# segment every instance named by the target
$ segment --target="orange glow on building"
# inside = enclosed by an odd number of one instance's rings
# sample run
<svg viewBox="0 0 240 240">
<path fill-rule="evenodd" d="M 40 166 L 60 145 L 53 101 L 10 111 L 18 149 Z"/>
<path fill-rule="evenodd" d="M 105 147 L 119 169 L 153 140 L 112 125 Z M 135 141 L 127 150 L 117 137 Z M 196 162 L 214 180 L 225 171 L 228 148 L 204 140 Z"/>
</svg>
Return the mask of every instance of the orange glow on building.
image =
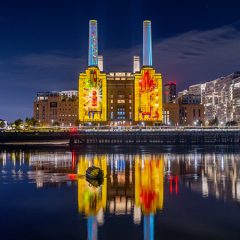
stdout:
<svg viewBox="0 0 240 240">
<path fill-rule="evenodd" d="M 107 86 L 106 79 L 106 74 L 101 72 L 97 66 L 92 66 L 87 69 L 85 73 L 81 73 L 79 79 L 79 122 L 103 122 L 107 121 L 107 101 L 106 84 Z"/>
<path fill-rule="evenodd" d="M 148 122 L 162 122 L 162 79 L 161 74 L 156 73 L 152 67 L 143 67 L 140 73 L 135 73 L 134 87 L 135 93 L 135 115 L 134 119 L 137 123 L 139 121 Z"/>
</svg>

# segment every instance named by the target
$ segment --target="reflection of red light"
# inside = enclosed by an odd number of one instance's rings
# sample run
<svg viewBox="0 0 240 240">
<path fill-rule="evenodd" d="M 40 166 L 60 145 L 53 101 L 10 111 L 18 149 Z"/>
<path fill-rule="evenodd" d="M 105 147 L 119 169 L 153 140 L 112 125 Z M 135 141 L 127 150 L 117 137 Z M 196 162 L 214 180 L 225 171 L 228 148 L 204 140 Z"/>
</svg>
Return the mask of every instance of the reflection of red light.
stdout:
<svg viewBox="0 0 240 240">
<path fill-rule="evenodd" d="M 170 176 L 168 177 L 169 185 L 169 190 L 171 194 L 173 191 L 173 185 L 175 185 L 175 193 L 178 194 L 179 189 L 178 191 L 179 177 L 177 176 Z"/>
<path fill-rule="evenodd" d="M 172 185 L 172 181 L 171 179 L 169 189 L 170 193 L 172 193 L 173 189 Z"/>
<path fill-rule="evenodd" d="M 165 95 L 168 95 L 170 93 L 167 91 L 165 91 Z"/>
<path fill-rule="evenodd" d="M 77 178 L 77 174 L 69 174 L 67 175 L 69 179 L 70 180 L 76 180 Z"/>
<path fill-rule="evenodd" d="M 153 204 L 156 197 L 156 193 L 154 191 L 150 190 L 142 190 L 141 194 L 140 195 L 140 199 L 144 207 L 145 211 L 147 211 L 151 210 L 151 208 Z"/>
<path fill-rule="evenodd" d="M 72 154 L 72 169 L 75 169 L 76 161 L 76 153 L 73 149 Z"/>
</svg>

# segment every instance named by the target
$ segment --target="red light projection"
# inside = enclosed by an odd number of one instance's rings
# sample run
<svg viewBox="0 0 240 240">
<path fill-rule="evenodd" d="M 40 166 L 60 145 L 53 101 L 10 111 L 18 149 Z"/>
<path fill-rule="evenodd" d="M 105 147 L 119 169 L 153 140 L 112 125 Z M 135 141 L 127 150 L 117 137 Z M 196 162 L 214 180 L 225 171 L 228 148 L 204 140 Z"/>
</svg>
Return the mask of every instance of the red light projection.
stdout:
<svg viewBox="0 0 240 240">
<path fill-rule="evenodd" d="M 94 89 L 92 92 L 92 106 L 98 107 L 97 106 L 97 93 Z"/>
<path fill-rule="evenodd" d="M 149 70 L 145 71 L 142 79 L 141 81 L 140 79 L 140 90 L 143 92 L 148 91 L 152 91 L 155 87 L 154 81 L 151 77 L 150 72 Z"/>
<path fill-rule="evenodd" d="M 162 81 L 161 76 L 160 74 L 156 74 L 154 69 L 152 68 L 142 68 L 141 73 L 137 73 L 135 77 L 135 120 L 138 121 L 161 121 L 162 119 Z"/>
</svg>

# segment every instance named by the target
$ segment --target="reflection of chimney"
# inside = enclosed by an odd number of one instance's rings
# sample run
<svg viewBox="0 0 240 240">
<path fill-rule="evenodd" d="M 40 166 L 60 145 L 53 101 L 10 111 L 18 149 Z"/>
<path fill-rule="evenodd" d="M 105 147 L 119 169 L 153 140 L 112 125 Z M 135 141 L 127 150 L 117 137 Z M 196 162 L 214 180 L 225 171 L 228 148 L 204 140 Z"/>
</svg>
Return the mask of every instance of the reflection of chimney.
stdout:
<svg viewBox="0 0 240 240">
<path fill-rule="evenodd" d="M 134 210 L 133 214 L 134 220 L 134 224 L 140 224 L 141 222 L 141 209 L 138 205 L 138 208 L 135 204 L 134 206 Z"/>
<path fill-rule="evenodd" d="M 152 47 L 151 30 L 151 21 L 147 20 L 146 19 L 143 23 L 143 66 L 152 66 Z"/>
<path fill-rule="evenodd" d="M 140 70 L 140 57 L 138 56 L 134 56 L 133 67 L 133 73 L 141 71 Z"/>
<path fill-rule="evenodd" d="M 98 57 L 98 66 L 101 72 L 102 70 L 103 72 L 103 57 L 104 56 L 100 55 Z"/>
<path fill-rule="evenodd" d="M 95 20 L 90 20 L 89 23 L 89 44 L 88 61 L 88 66 L 98 66 L 98 44 L 97 27 L 97 21 Z"/>
</svg>

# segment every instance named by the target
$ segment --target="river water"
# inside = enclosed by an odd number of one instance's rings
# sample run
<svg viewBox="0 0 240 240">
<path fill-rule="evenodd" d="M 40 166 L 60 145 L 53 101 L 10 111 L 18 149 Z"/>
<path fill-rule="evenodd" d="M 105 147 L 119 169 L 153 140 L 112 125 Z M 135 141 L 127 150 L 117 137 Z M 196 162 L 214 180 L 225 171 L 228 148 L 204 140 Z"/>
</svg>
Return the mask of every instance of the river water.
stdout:
<svg viewBox="0 0 240 240">
<path fill-rule="evenodd" d="M 52 239 L 65 240 L 76 239 L 87 239 L 91 240 L 102 239 L 118 240 L 137 239 L 151 240 L 156 239 L 240 239 L 240 149 L 232 149 L 224 147 L 205 147 L 179 148 L 169 147 L 159 148 L 144 147 L 130 148 L 118 147 L 104 148 L 95 146 L 85 149 L 72 150 L 68 149 L 39 149 L 35 147 L 31 149 L 10 148 L 12 149 L 0 149 L 0 240 L 21 239 L 25 240 Z M 105 177 L 101 182 L 85 180 L 85 171 L 92 165 L 100 167 L 104 172 Z"/>
</svg>

